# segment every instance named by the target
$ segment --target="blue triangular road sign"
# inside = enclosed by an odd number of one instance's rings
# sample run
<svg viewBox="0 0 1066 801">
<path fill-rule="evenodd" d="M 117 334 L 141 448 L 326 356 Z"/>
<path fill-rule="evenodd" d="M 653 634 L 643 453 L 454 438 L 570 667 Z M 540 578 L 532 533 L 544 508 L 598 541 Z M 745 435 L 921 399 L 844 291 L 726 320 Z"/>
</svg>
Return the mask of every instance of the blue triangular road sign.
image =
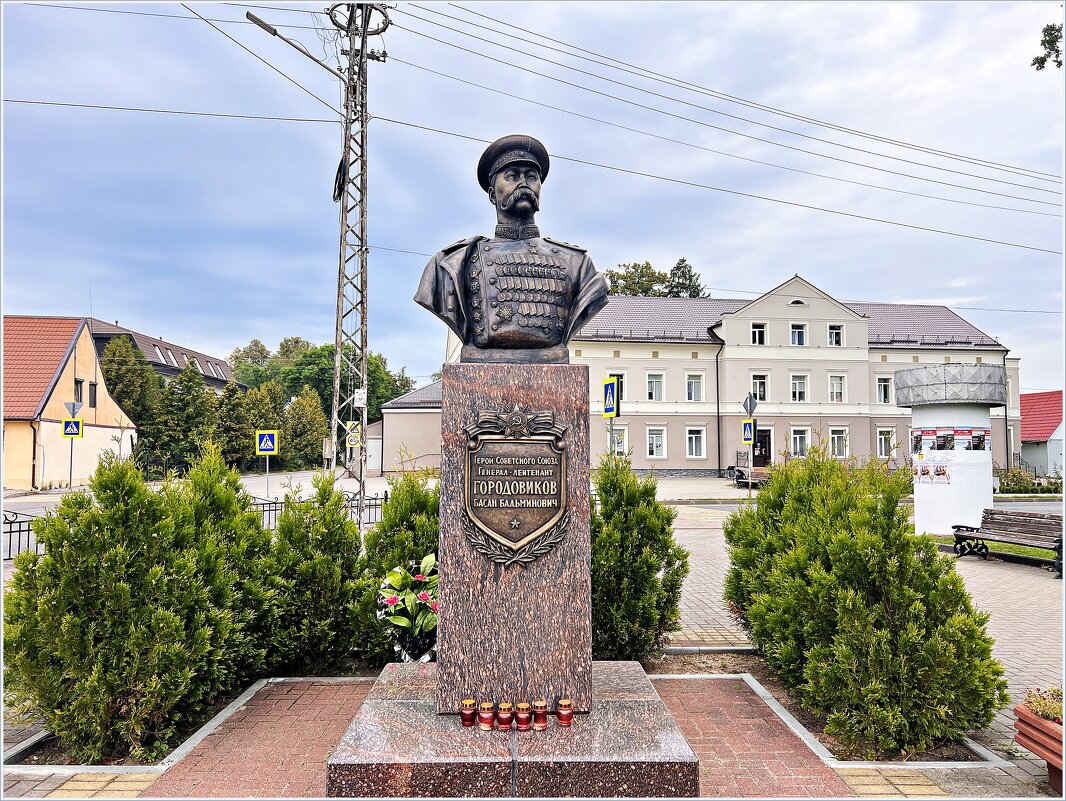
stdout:
<svg viewBox="0 0 1066 801">
<path fill-rule="evenodd" d="M 607 384 L 605 392 L 605 406 L 608 410 L 612 410 L 614 407 L 614 388 L 613 384 Z"/>
<path fill-rule="evenodd" d="M 260 451 L 273 451 L 275 448 L 273 434 L 263 434 L 260 439 L 259 448 Z"/>
<path fill-rule="evenodd" d="M 76 421 L 69 421 L 66 426 L 65 433 L 70 434 L 77 435 L 80 430 L 80 424 Z"/>
</svg>

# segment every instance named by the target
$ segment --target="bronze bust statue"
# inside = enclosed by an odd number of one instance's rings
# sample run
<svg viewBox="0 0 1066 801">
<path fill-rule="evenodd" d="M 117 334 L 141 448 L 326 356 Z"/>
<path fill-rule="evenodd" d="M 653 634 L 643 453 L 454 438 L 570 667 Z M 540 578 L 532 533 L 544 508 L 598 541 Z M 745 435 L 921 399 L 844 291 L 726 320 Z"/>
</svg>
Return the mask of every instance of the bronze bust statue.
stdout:
<svg viewBox="0 0 1066 801">
<path fill-rule="evenodd" d="M 478 181 L 497 211 L 497 224 L 494 237 L 474 236 L 452 244 L 436 254 L 426 266 L 414 300 L 437 315 L 454 331 L 463 344 L 460 362 L 501 363 L 569 363 L 568 340 L 607 303 L 608 285 L 583 248 L 542 236 L 533 218 L 538 210 L 541 185 L 551 165 L 547 151 L 539 141 L 526 135 L 509 135 L 494 142 L 484 151 L 477 168 Z"/>
</svg>

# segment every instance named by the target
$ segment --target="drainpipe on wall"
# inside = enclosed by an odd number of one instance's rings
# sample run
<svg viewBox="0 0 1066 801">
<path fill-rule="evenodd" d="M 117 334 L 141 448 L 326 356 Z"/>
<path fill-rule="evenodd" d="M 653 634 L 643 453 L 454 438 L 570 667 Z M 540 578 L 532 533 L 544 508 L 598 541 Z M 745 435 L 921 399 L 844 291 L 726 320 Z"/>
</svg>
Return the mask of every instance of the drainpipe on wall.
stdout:
<svg viewBox="0 0 1066 801">
<path fill-rule="evenodd" d="M 37 449 L 38 429 L 39 421 L 35 420 L 31 420 L 30 425 L 32 433 L 32 447 L 31 470 L 31 489 L 38 490 L 39 488 L 37 480 Z M 43 447 L 42 449 L 42 457 L 43 455 Z"/>
<path fill-rule="evenodd" d="M 722 477 L 722 448 L 721 429 L 720 406 L 720 379 L 719 358 L 724 347 L 724 341 L 722 341 L 716 353 L 715 360 L 716 396 L 717 462 L 717 472 L 719 477 Z M 708 336 L 716 338 L 711 327 L 707 327 Z"/>
</svg>

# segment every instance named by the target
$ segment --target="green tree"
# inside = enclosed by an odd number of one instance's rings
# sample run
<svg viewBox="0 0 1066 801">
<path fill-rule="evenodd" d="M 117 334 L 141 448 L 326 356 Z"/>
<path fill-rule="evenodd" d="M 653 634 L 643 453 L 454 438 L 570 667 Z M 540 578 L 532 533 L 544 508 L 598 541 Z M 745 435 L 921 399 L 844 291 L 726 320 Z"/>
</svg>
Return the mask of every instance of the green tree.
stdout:
<svg viewBox="0 0 1066 801">
<path fill-rule="evenodd" d="M 243 362 L 239 362 L 233 366 L 234 379 L 250 388 L 258 387 L 270 381 L 276 381 L 280 378 L 281 368 L 280 364 L 272 360 L 265 366 L 259 366 Z"/>
<path fill-rule="evenodd" d="M 159 435 L 159 417 L 163 385 L 162 380 L 149 364 L 141 351 L 133 346 L 132 341 L 123 335 L 111 339 L 105 348 L 101 361 L 101 367 L 107 391 L 137 427 L 137 438 L 142 448 L 154 448 Z"/>
<path fill-rule="evenodd" d="M 245 393 L 235 382 L 229 381 L 218 400 L 217 423 L 214 437 L 219 447 L 222 457 L 227 465 L 239 467 L 248 460 L 251 452 L 254 432 L 250 424 Z"/>
<path fill-rule="evenodd" d="M 161 429 L 158 446 L 160 454 L 170 466 L 179 467 L 189 465 L 198 453 L 201 444 L 211 437 L 215 429 L 217 413 L 215 395 L 206 388 L 202 375 L 191 360 L 178 376 L 167 384 L 162 398 Z"/>
<path fill-rule="evenodd" d="M 700 282 L 694 267 L 682 256 L 671 270 L 666 286 L 666 295 L 670 297 L 690 297 L 699 298 L 707 296 L 706 290 Z"/>
<path fill-rule="evenodd" d="M 237 363 L 244 363 L 260 367 L 265 367 L 271 356 L 269 349 L 258 338 L 253 338 L 248 345 L 242 348 L 238 347 L 230 354 L 229 361 L 231 365 L 235 367 Z"/>
<path fill-rule="evenodd" d="M 288 363 L 290 363 L 304 353 L 314 347 L 312 343 L 305 339 L 298 337 L 287 337 L 282 339 L 273 358 Z"/>
<path fill-rule="evenodd" d="M 280 381 L 285 387 L 289 396 L 297 395 L 308 385 L 317 393 L 323 410 L 332 406 L 335 347 L 332 343 L 313 347 L 296 357 L 292 364 L 282 369 L 280 375 Z"/>
<path fill-rule="evenodd" d="M 280 430 L 283 424 L 284 412 L 288 400 L 285 389 L 279 382 L 271 380 L 258 387 L 249 390 L 246 397 L 246 408 L 250 430 L 262 429 L 267 430 Z"/>
<path fill-rule="evenodd" d="M 1042 31 L 1040 46 L 1044 49 L 1044 53 L 1034 58 L 1031 64 L 1038 71 L 1045 69 L 1048 59 L 1052 60 L 1057 68 L 1062 68 L 1063 64 L 1062 39 L 1064 25 L 1052 23 L 1045 26 Z"/>
<path fill-rule="evenodd" d="M 291 468 L 298 468 L 320 464 L 322 457 L 322 443 L 329 433 L 329 422 L 324 413 L 318 395 L 312 387 L 306 385 L 302 391 L 288 406 L 284 414 L 280 445 L 280 450 L 285 464 Z"/>
<path fill-rule="evenodd" d="M 669 277 L 666 273 L 655 270 L 649 261 L 642 263 L 619 264 L 619 270 L 606 270 L 606 276 L 609 282 L 609 294 L 615 295 L 638 296 L 665 296 Z"/>
</svg>

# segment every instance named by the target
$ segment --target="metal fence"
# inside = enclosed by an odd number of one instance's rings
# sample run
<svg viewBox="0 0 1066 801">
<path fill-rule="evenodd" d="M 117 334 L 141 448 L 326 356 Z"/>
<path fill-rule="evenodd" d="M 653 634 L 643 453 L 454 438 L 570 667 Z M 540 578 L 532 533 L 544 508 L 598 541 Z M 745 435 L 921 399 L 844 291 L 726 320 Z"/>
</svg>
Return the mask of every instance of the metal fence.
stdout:
<svg viewBox="0 0 1066 801">
<path fill-rule="evenodd" d="M 9 561 L 22 552 L 35 550 L 39 553 L 43 552 L 43 544 L 37 542 L 32 527 L 33 520 L 37 519 L 37 516 L 19 512 L 4 510 L 3 515 L 3 561 Z"/>
</svg>

